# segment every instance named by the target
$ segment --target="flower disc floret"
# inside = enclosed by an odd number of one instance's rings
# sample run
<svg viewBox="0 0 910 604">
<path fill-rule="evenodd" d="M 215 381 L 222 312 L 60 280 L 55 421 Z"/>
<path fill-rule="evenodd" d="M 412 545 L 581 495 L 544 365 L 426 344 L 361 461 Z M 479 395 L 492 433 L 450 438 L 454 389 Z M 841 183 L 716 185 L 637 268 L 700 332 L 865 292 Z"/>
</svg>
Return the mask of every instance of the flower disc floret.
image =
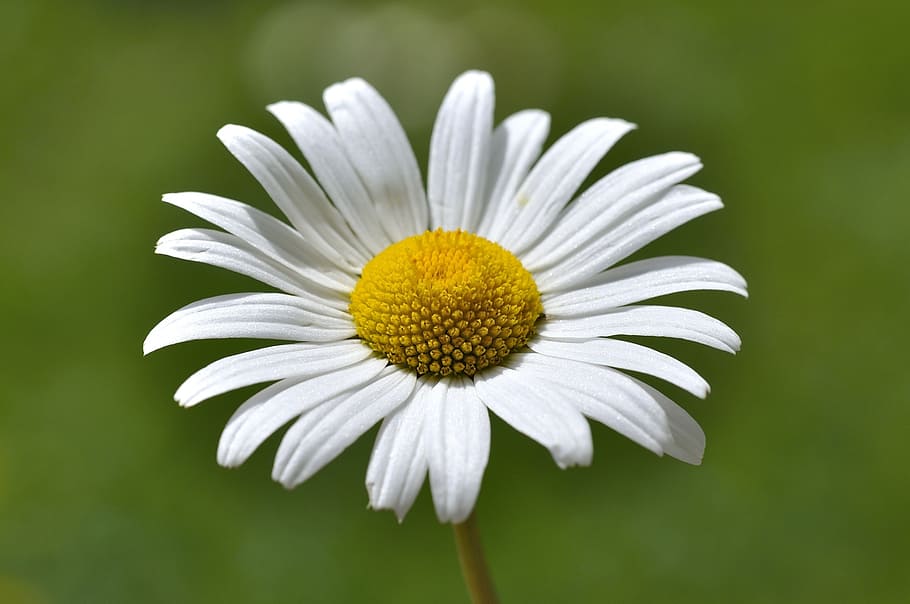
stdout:
<svg viewBox="0 0 910 604">
<path fill-rule="evenodd" d="M 374 350 L 385 354 L 392 363 L 409 367 L 420 375 L 428 373 L 441 376 L 460 374 L 471 376 L 488 366 L 498 364 L 511 352 L 527 342 L 542 311 L 539 292 L 532 276 L 514 255 L 497 244 L 476 235 L 459 230 L 445 231 L 438 229 L 404 239 L 388 247 L 366 264 L 351 296 L 350 310 L 359 337 Z"/>
</svg>

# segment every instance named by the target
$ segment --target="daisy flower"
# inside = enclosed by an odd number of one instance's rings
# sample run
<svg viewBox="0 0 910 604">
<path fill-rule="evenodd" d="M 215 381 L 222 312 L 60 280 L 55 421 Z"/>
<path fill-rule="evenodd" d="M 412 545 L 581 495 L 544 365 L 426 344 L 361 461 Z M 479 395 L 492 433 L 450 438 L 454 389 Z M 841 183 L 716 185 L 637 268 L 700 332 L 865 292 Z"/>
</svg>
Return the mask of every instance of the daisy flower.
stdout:
<svg viewBox="0 0 910 604">
<path fill-rule="evenodd" d="M 306 480 L 381 420 L 365 479 L 371 507 L 406 515 L 427 475 L 438 519 L 459 524 L 469 516 L 477 498 L 490 449 L 490 412 L 548 449 L 559 467 L 590 464 L 593 447 L 588 419 L 597 420 L 655 453 L 698 465 L 704 450 L 704 432 L 686 412 L 659 391 L 623 371 L 652 375 L 703 398 L 710 387 L 694 370 L 672 357 L 616 336 L 676 337 L 734 353 L 741 341 L 727 325 L 695 310 L 641 303 L 657 296 L 692 290 L 723 290 L 747 295 L 744 278 L 723 263 L 692 257 L 663 256 L 616 265 L 650 242 L 686 222 L 723 206 L 717 195 L 680 183 L 702 168 L 698 157 L 680 151 L 658 155 L 619 167 L 578 195 L 578 189 L 608 150 L 635 125 L 619 119 L 593 118 L 567 132 L 542 154 L 549 129 L 549 114 L 538 110 L 519 111 L 493 127 L 494 91 L 490 75 L 473 71 L 457 77 L 444 99 L 432 132 L 426 186 L 406 134 L 388 103 L 364 80 L 352 79 L 330 86 L 323 95 L 328 116 L 297 102 L 280 102 L 267 108 L 287 129 L 309 166 L 309 172 L 278 143 L 248 128 L 228 124 L 217 133 L 221 142 L 254 176 L 286 217 L 287 223 L 239 201 L 193 191 L 164 195 L 164 199 L 221 229 L 184 228 L 159 239 L 157 253 L 225 268 L 258 280 L 280 292 L 230 294 L 201 300 L 178 310 L 156 325 L 144 342 L 145 353 L 179 342 L 213 338 L 259 338 L 288 342 L 229 356 L 200 369 L 180 386 L 174 398 L 185 407 L 238 388 L 270 382 L 237 409 L 221 435 L 217 457 L 222 466 L 239 466 L 272 434 L 290 422 L 276 454 L 272 477 L 290 489 Z"/>
</svg>

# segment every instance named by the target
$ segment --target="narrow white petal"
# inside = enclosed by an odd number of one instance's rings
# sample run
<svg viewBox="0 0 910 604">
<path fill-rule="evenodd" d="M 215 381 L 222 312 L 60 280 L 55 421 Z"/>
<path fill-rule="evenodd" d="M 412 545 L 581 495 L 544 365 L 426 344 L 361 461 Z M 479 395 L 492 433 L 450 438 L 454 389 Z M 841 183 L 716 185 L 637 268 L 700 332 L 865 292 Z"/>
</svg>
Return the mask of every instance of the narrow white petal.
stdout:
<svg viewBox="0 0 910 604">
<path fill-rule="evenodd" d="M 421 379 L 418 383 L 410 398 L 383 421 L 372 452 L 366 476 L 366 486 L 371 507 L 375 509 L 393 509 L 401 522 L 413 503 L 423 483 L 428 467 L 424 436 L 427 398 L 432 388 L 433 380 Z"/>
<path fill-rule="evenodd" d="M 662 406 L 655 401 L 653 396 L 631 377 L 610 368 L 529 353 L 526 365 L 528 371 L 534 373 L 552 396 L 562 396 L 586 416 L 606 425 L 629 439 L 659 455 L 663 454 L 665 444 L 673 442 L 669 419 Z"/>
<path fill-rule="evenodd" d="M 308 379 L 286 379 L 270 386 L 259 392 L 240 406 L 228 422 L 221 436 L 218 448 L 218 461 L 222 466 L 233 467 L 242 464 L 269 436 L 292 419 L 328 400 L 347 392 L 356 392 L 372 381 L 387 365 L 386 359 L 368 358 L 362 362 Z"/>
<path fill-rule="evenodd" d="M 409 398 L 416 385 L 416 374 L 390 365 L 373 381 L 360 390 L 345 393 L 305 413 L 286 433 L 276 455 L 272 476 L 289 489 L 306 480 L 331 461 L 374 425 L 393 411 Z"/>
<path fill-rule="evenodd" d="M 208 298 L 188 305 L 172 313 L 153 328 L 144 341 L 143 350 L 145 354 L 170 345 L 193 340 L 231 338 L 255 338 L 300 341 L 325 342 L 342 340 L 357 335 L 352 320 L 335 318 L 315 313 L 305 307 L 300 298 L 284 294 L 232 294 Z"/>
<path fill-rule="evenodd" d="M 313 253 L 310 246 L 298 232 L 279 220 L 244 203 L 204 193 L 185 192 L 163 195 L 163 201 L 183 209 L 213 224 L 238 237 L 271 258 L 295 269 L 308 282 L 310 291 L 322 290 L 319 294 L 326 297 L 337 297 L 341 294 L 348 294 L 356 281 L 347 271 L 343 271 L 320 255 Z"/>
<path fill-rule="evenodd" d="M 634 128 L 633 124 L 617 119 L 598 118 L 584 122 L 562 137 L 548 150 L 534 167 L 512 200 L 508 211 L 504 213 L 491 230 L 490 237 L 517 255 L 528 249 L 552 224 L 556 217 L 606 152 L 626 133 Z"/>
<path fill-rule="evenodd" d="M 656 202 L 602 233 L 600 237 L 546 271 L 535 273 L 541 292 L 548 293 L 573 286 L 588 279 L 632 254 L 651 242 L 690 220 L 721 208 L 723 204 L 717 196 L 697 188 L 684 185 L 676 185 Z"/>
<path fill-rule="evenodd" d="M 732 353 L 740 349 L 741 341 L 733 330 L 720 321 L 700 312 L 683 308 L 660 306 L 627 306 L 598 315 L 580 318 L 548 320 L 542 323 L 538 331 L 541 336 L 552 339 L 575 340 L 587 340 L 593 337 L 605 337 L 619 335 L 670 337 L 692 341 Z"/>
<path fill-rule="evenodd" d="M 662 407 L 668 418 L 672 441 L 663 444 L 664 452 L 672 457 L 693 465 L 700 465 L 703 457 L 705 446 L 705 435 L 699 424 L 683 409 L 677 404 L 657 390 L 650 386 L 632 378 L 638 385 L 652 397 L 654 401 Z"/>
<path fill-rule="evenodd" d="M 494 130 L 491 142 L 490 166 L 488 178 L 487 207 L 477 231 L 478 235 L 488 238 L 490 229 L 501 220 L 500 216 L 509 213 L 516 191 L 527 176 L 531 167 L 539 157 L 550 126 L 550 117 L 548 113 L 538 110 L 525 110 L 509 116 Z"/>
<path fill-rule="evenodd" d="M 593 452 L 593 447 L 589 425 L 579 411 L 567 401 L 561 393 L 556 393 L 538 378 L 534 371 L 528 371 L 522 361 L 528 356 L 513 352 L 503 365 L 489 368 L 474 377 L 476 391 L 483 403 L 494 413 L 515 429 L 536 441 L 548 449 L 559 467 L 590 464 Z"/>
<path fill-rule="evenodd" d="M 678 292 L 700 290 L 712 290 L 727 291 L 747 296 L 746 283 L 743 277 L 730 267 L 719 262 L 699 258 L 679 256 L 669 256 L 648 259 L 634 262 L 602 272 L 585 282 L 577 284 L 570 290 L 543 296 L 543 303 L 548 317 L 581 316 L 597 314 L 610 309 Z"/>
<path fill-rule="evenodd" d="M 416 158 L 398 119 L 384 99 L 365 81 L 355 78 L 330 86 L 324 93 L 325 105 L 339 133 L 346 152 L 369 193 L 383 228 L 393 242 L 426 230 L 429 222 L 426 198 Z"/>
<path fill-rule="evenodd" d="M 457 523 L 465 520 L 473 508 L 479 492 L 484 471 L 488 461 L 490 445 L 490 427 L 488 411 L 475 392 L 473 382 L 468 378 L 456 377 L 439 381 L 432 389 L 427 412 L 425 432 L 430 483 L 437 515 L 440 521 Z"/>
<path fill-rule="evenodd" d="M 535 352 L 554 357 L 601 365 L 653 375 L 677 386 L 701 398 L 706 397 L 710 390 L 708 382 L 690 367 L 668 355 L 634 343 L 606 338 L 601 338 L 578 341 L 568 341 L 552 340 L 542 337 L 537 337 L 528 342 L 528 346 Z"/>
<path fill-rule="evenodd" d="M 219 130 L 218 137 L 228 149 L 255 177 L 297 230 L 314 249 L 341 268 L 357 273 L 368 258 L 362 247 L 353 245 L 356 241 L 341 215 L 329 202 L 322 191 L 300 164 L 282 147 L 269 138 L 248 128 L 234 125 L 226 125 Z"/>
<path fill-rule="evenodd" d="M 456 79 L 442 102 L 431 137 L 428 172 L 428 199 L 430 211 L 431 229 L 441 227 L 446 230 L 463 229 L 474 232 L 483 206 L 489 160 L 494 100 L 493 82 L 489 74 L 470 70 Z"/>
<path fill-rule="evenodd" d="M 346 303 L 338 298 L 322 298 L 312 293 L 310 288 L 313 284 L 295 269 L 270 257 L 232 234 L 210 229 L 182 229 L 163 236 L 156 244 L 155 253 L 189 261 L 204 263 L 233 271 L 311 301 L 316 311 L 332 316 L 342 317 Z M 323 289 L 315 286 L 316 291 Z"/>
<path fill-rule="evenodd" d="M 191 192 L 165 194 L 162 198 L 164 202 L 181 208 L 235 235 L 273 258 L 294 266 L 305 264 L 309 259 L 299 251 L 307 245 L 301 234 L 283 222 L 245 203 L 205 193 Z"/>
<path fill-rule="evenodd" d="M 656 390 L 645 384 L 641 384 L 642 388 L 650 392 L 654 399 L 664 410 L 670 422 L 670 432 L 673 437 L 673 442 L 664 445 L 664 453 L 681 461 L 695 465 L 700 465 L 705 453 L 705 433 L 694 419 L 684 409 Z"/>
<path fill-rule="evenodd" d="M 369 193 L 344 149 L 340 136 L 331 122 L 309 106 L 296 102 L 281 102 L 268 106 L 269 111 L 279 119 L 288 131 L 303 154 L 324 189 L 357 236 L 374 256 L 393 242 L 383 230 Z"/>
<path fill-rule="evenodd" d="M 635 161 L 614 170 L 586 190 L 563 214 L 550 232 L 521 258 L 525 267 L 534 273 L 553 266 L 584 249 L 592 241 L 600 240 L 609 229 L 658 199 L 672 187 L 700 170 L 702 165 L 698 157 L 688 153 L 671 152 Z"/>
<path fill-rule="evenodd" d="M 193 374 L 180 386 L 174 396 L 175 400 L 183 406 L 188 407 L 223 393 L 255 384 L 292 378 L 305 379 L 355 364 L 371 356 L 371 350 L 358 340 L 347 340 L 342 342 L 313 344 L 302 343 L 273 346 L 249 351 L 224 358 L 214 362 Z"/>
</svg>

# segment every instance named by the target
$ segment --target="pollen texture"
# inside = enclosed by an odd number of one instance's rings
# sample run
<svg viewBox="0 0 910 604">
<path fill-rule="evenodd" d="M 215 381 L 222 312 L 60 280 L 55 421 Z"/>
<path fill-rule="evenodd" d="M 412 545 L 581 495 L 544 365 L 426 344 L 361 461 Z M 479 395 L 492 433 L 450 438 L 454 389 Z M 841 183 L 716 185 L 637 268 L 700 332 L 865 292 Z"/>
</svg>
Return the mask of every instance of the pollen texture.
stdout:
<svg viewBox="0 0 910 604">
<path fill-rule="evenodd" d="M 462 231 L 444 231 L 440 229 L 407 238 L 388 247 L 367 263 L 352 293 L 350 308 L 359 337 L 373 349 L 386 355 L 392 363 L 409 367 L 421 375 L 428 373 L 443 376 L 454 374 L 472 375 L 488 366 L 497 364 L 512 351 L 526 343 L 542 310 L 540 296 L 532 276 L 515 256 L 500 246 L 481 237 Z"/>
</svg>

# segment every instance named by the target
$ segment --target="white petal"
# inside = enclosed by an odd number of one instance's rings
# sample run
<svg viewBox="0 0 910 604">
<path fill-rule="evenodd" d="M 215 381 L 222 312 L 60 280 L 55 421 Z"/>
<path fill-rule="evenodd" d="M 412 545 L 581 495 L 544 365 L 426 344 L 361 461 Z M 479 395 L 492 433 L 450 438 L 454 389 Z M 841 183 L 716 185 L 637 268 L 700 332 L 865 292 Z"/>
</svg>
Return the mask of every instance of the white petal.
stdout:
<svg viewBox="0 0 910 604">
<path fill-rule="evenodd" d="M 357 335 L 352 320 L 325 316 L 307 310 L 299 297 L 276 293 L 272 294 L 234 294 L 212 297 L 188 305 L 176 311 L 161 321 L 147 336 L 143 345 L 144 354 L 174 344 L 193 340 L 229 338 L 255 338 L 300 341 L 326 342 L 342 340 Z"/>
<path fill-rule="evenodd" d="M 663 379 L 701 398 L 706 397 L 710 390 L 709 384 L 701 376 L 688 366 L 668 355 L 634 343 L 606 338 L 577 341 L 566 341 L 552 340 L 542 337 L 537 337 L 528 342 L 528 346 L 536 352 L 549 356 L 644 373 Z"/>
<path fill-rule="evenodd" d="M 288 379 L 269 386 L 252 397 L 239 407 L 227 424 L 219 442 L 218 451 L 218 461 L 222 466 L 233 467 L 242 464 L 262 442 L 290 420 L 326 401 L 347 392 L 356 392 L 372 381 L 387 365 L 386 359 L 368 358 L 360 363 L 308 379 Z"/>
<path fill-rule="evenodd" d="M 489 160 L 494 101 L 493 82 L 489 74 L 470 70 L 456 79 L 443 100 L 431 136 L 428 173 L 428 199 L 431 217 L 431 230 L 440 227 L 446 230 L 463 229 L 474 232 L 483 206 Z"/>
<path fill-rule="evenodd" d="M 490 425 L 487 409 L 478 397 L 471 380 L 462 376 L 439 381 L 433 388 L 430 397 L 424 433 L 429 467 L 430 484 L 437 515 L 441 522 L 463 523 L 474 507 L 488 460 L 490 445 Z"/>
<path fill-rule="evenodd" d="M 549 450 L 559 467 L 590 464 L 593 452 L 593 447 L 589 425 L 578 410 L 567 402 L 566 398 L 545 385 L 533 371 L 528 371 L 522 362 L 529 356 L 514 352 L 506 360 L 506 364 L 488 368 L 474 377 L 477 394 L 490 410 L 518 431 L 538 442 Z"/>
<path fill-rule="evenodd" d="M 508 208 L 490 231 L 490 238 L 517 255 L 525 251 L 552 225 L 553 221 L 601 158 L 620 137 L 634 128 L 633 124 L 617 119 L 598 118 L 584 122 L 562 137 L 547 151 L 533 169 L 514 197 Z"/>
<path fill-rule="evenodd" d="M 698 157 L 688 153 L 671 152 L 631 162 L 611 172 L 586 190 L 563 214 L 550 232 L 521 258 L 524 266 L 534 273 L 557 264 L 586 247 L 592 241 L 602 238 L 603 234 L 617 223 L 633 215 L 642 208 L 656 201 L 672 187 L 700 170 L 702 165 Z"/>
<path fill-rule="evenodd" d="M 632 378 L 645 391 L 662 407 L 668 418 L 672 438 L 672 442 L 663 444 L 664 452 L 677 459 L 695 465 L 699 465 L 703 457 L 705 446 L 705 434 L 697 422 L 683 409 L 667 397 L 652 387 Z"/>
<path fill-rule="evenodd" d="M 509 116 L 494 130 L 491 142 L 490 166 L 488 178 L 487 207 L 477 231 L 478 235 L 488 238 L 490 229 L 501 220 L 500 216 L 508 213 L 515 194 L 519 186 L 525 179 L 532 165 L 539 157 L 550 126 L 550 117 L 548 113 L 538 110 L 525 110 Z"/>
<path fill-rule="evenodd" d="M 579 318 L 547 320 L 539 327 L 538 332 L 541 336 L 552 339 L 585 340 L 595 337 L 605 337 L 619 335 L 652 336 L 677 338 L 695 342 L 732 353 L 740 348 L 741 342 L 736 333 L 722 322 L 703 313 L 689 309 L 661 306 L 629 306 L 606 312 L 600 315 Z"/>
<path fill-rule="evenodd" d="M 282 147 L 264 135 L 245 127 L 227 124 L 218 131 L 218 137 L 233 155 L 247 168 L 313 249 L 342 268 L 356 274 L 369 258 L 361 246 L 352 245 L 356 240 L 340 214 L 329 202 L 321 190 L 298 162 Z"/>
<path fill-rule="evenodd" d="M 543 303 L 548 317 L 579 316 L 597 314 L 610 309 L 678 292 L 698 290 L 718 290 L 747 295 L 745 279 L 726 264 L 699 258 L 679 256 L 669 256 L 648 259 L 630 263 L 598 274 L 584 283 L 577 284 L 571 290 L 543 296 Z"/>
<path fill-rule="evenodd" d="M 604 232 L 575 253 L 546 271 L 535 274 L 541 293 L 548 293 L 571 287 L 584 281 L 632 254 L 651 242 L 690 220 L 723 207 L 719 198 L 715 195 L 693 187 L 678 184 L 656 202 Z"/>
<path fill-rule="evenodd" d="M 614 370 L 585 363 L 557 359 L 543 355 L 530 354 L 526 364 L 528 371 L 534 373 L 542 384 L 547 384 L 552 396 L 562 396 L 585 415 L 606 425 L 624 436 L 659 455 L 663 454 L 665 444 L 673 442 L 669 419 L 662 406 L 656 402 L 650 392 L 646 390 L 635 379 Z"/>
<path fill-rule="evenodd" d="M 393 242 L 383 230 L 369 193 L 347 155 L 338 132 L 328 120 L 309 106 L 296 102 L 281 102 L 268 106 L 269 110 L 282 122 L 300 149 L 324 189 L 357 236 L 374 256 Z"/>
<path fill-rule="evenodd" d="M 371 356 L 371 350 L 357 339 L 335 343 L 303 344 L 288 344 L 253 350 L 220 359 L 193 374 L 180 386 L 174 396 L 175 400 L 183 406 L 188 407 L 223 393 L 255 384 L 292 378 L 305 379 L 340 369 L 357 363 Z"/>
<path fill-rule="evenodd" d="M 411 235 L 423 232 L 428 226 L 428 208 L 419 169 L 413 151 L 397 118 L 385 100 L 365 81 L 355 78 L 329 87 L 324 94 L 325 105 L 338 131 L 347 154 L 369 192 L 384 230 L 393 242 Z"/>
<path fill-rule="evenodd" d="M 416 382 L 416 374 L 389 365 L 374 381 L 354 392 L 348 392 L 305 413 L 286 433 L 276 455 L 272 475 L 274 479 L 291 488 L 303 482 L 331 461 L 379 421 L 400 406 L 413 392 Z"/>
<path fill-rule="evenodd" d="M 346 305 L 343 300 L 321 298 L 313 294 L 307 286 L 313 285 L 294 269 L 281 262 L 275 260 L 232 234 L 209 229 L 182 229 L 163 236 L 156 244 L 155 253 L 185 260 L 204 263 L 233 271 L 311 301 L 318 311 L 328 315 L 341 317 Z"/>
<path fill-rule="evenodd" d="M 295 269 L 309 283 L 308 288 L 314 291 L 321 288 L 319 294 L 326 297 L 338 297 L 339 293 L 348 294 L 356 281 L 348 272 L 339 269 L 320 255 L 312 253 L 310 246 L 298 232 L 279 220 L 244 203 L 204 193 L 185 192 L 163 195 L 163 201 L 192 213 L 236 236 L 275 260 Z"/>
<path fill-rule="evenodd" d="M 424 429 L 428 395 L 432 388 L 433 380 L 424 378 L 419 381 L 410 398 L 383 421 L 372 452 L 366 476 L 366 484 L 371 508 L 377 509 L 393 509 L 401 522 L 413 503 L 423 483 L 428 465 L 425 446 Z"/>
</svg>

